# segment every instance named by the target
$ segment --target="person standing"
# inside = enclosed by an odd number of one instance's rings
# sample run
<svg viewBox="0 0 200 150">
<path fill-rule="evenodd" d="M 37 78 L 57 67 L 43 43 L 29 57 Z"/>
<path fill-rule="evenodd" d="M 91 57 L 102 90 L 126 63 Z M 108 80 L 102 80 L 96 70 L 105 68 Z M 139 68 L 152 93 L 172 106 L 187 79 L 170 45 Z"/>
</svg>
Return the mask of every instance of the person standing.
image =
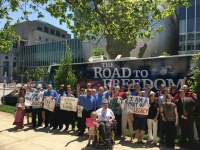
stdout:
<svg viewBox="0 0 200 150">
<path fill-rule="evenodd" d="M 82 115 L 81 126 L 80 133 L 79 131 L 78 136 L 82 136 L 84 134 L 86 126 L 86 118 L 90 118 L 90 115 L 92 111 L 96 110 L 96 102 L 95 98 L 91 95 L 92 91 L 91 89 L 87 89 L 87 95 L 80 95 L 80 87 L 77 87 L 78 97 L 78 99 L 79 97 L 81 102 L 82 100 L 83 108 Z"/>
<path fill-rule="evenodd" d="M 179 101 L 176 101 L 177 108 L 180 121 L 181 131 L 181 146 L 183 147 L 185 146 L 187 134 L 188 136 L 190 149 L 194 149 L 193 143 L 194 137 L 194 122 L 196 119 L 194 109 L 194 107 L 197 107 L 199 103 L 197 99 L 197 98 L 196 94 L 192 94 L 192 97 L 194 98 L 189 97 L 185 97 L 185 93 L 184 90 L 179 90 L 178 92 L 180 99 L 177 100 Z"/>
<path fill-rule="evenodd" d="M 59 125 L 59 130 L 62 130 L 63 126 L 63 121 L 65 120 L 64 116 L 66 111 L 64 110 L 60 110 L 60 101 L 61 97 L 66 97 L 66 94 L 64 92 L 64 88 L 60 87 L 59 92 L 59 93 L 56 98 L 56 105 L 54 111 L 54 124 L 53 128 L 54 130 L 58 128 Z"/>
<path fill-rule="evenodd" d="M 146 84 L 145 87 L 146 90 L 145 91 L 141 91 L 141 92 L 143 96 L 143 97 L 147 97 L 151 94 L 155 92 L 151 91 L 150 85 L 148 84 Z"/>
<path fill-rule="evenodd" d="M 175 147 L 175 143 L 174 141 L 175 137 L 176 127 L 178 124 L 178 117 L 177 108 L 176 104 L 172 103 L 172 96 L 169 94 L 167 94 L 166 97 L 166 102 L 163 103 L 160 108 L 161 115 L 162 119 L 165 123 L 165 129 L 166 143 L 166 147 L 173 148 Z"/>
<path fill-rule="evenodd" d="M 54 117 L 54 115 L 53 117 L 54 113 L 46 109 L 45 110 L 45 127 L 43 128 L 47 128 L 49 125 L 49 120 L 50 122 L 50 128 L 53 127 Z M 49 97 L 56 98 L 57 96 L 57 92 L 56 91 L 52 89 L 52 85 L 50 84 L 48 84 L 47 89 L 44 93 L 44 99 L 45 97 Z"/>
<path fill-rule="evenodd" d="M 36 126 L 36 115 L 38 115 L 38 126 L 39 128 L 42 124 L 42 105 L 40 106 L 32 106 L 32 127 L 35 128 Z M 39 83 L 36 88 L 36 90 L 33 94 L 33 98 L 34 97 L 38 98 L 38 95 L 41 95 L 43 99 L 43 92 L 40 91 L 42 87 L 41 83 L 40 85 Z"/>
<path fill-rule="evenodd" d="M 158 122 L 159 108 L 158 104 L 155 100 L 155 93 L 154 95 L 153 93 L 149 95 L 149 105 L 150 103 L 149 111 L 147 117 L 148 132 L 149 138 L 149 142 L 153 142 L 155 145 L 157 142 L 157 136 Z M 152 134 L 153 131 L 153 136 Z"/>
</svg>

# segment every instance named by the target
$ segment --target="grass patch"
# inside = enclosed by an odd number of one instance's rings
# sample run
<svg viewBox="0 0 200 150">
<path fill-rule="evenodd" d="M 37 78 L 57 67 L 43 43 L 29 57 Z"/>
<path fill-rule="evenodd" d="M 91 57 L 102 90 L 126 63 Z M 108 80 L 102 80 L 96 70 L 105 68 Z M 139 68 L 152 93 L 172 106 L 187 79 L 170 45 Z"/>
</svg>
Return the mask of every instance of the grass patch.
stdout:
<svg viewBox="0 0 200 150">
<path fill-rule="evenodd" d="M 0 111 L 4 112 L 11 113 L 13 114 L 15 110 L 15 106 L 5 105 L 0 105 Z"/>
</svg>

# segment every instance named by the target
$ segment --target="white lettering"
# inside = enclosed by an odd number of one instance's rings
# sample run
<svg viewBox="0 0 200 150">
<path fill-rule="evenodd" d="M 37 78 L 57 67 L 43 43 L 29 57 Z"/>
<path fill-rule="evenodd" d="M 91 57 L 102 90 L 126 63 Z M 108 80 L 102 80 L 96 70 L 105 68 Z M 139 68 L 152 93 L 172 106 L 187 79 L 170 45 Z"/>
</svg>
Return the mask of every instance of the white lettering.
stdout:
<svg viewBox="0 0 200 150">
<path fill-rule="evenodd" d="M 164 79 L 156 79 L 154 82 L 154 88 L 157 90 L 159 90 L 157 83 L 158 81 L 162 81 L 163 82 L 159 84 L 163 84 L 166 85 L 166 83 Z"/>
<path fill-rule="evenodd" d="M 103 71 L 103 77 L 106 78 L 110 78 L 111 76 L 111 70 L 109 68 L 105 68 Z M 108 72 L 108 76 L 106 76 L 106 72 Z"/>
<path fill-rule="evenodd" d="M 98 77 L 102 78 L 102 73 L 101 75 L 102 68 L 100 67 L 93 67 L 94 69 L 94 76 L 95 74 L 94 78 L 100 78 Z M 99 77 L 96 75 L 99 74 Z"/>
<path fill-rule="evenodd" d="M 142 70 L 140 74 L 142 78 L 143 77 L 147 77 L 148 75 L 148 74 L 147 70 Z M 143 73 L 144 72 L 146 73 Z M 144 74 L 145 74 L 145 75 L 144 76 Z"/>
<path fill-rule="evenodd" d="M 140 70 L 133 70 L 133 73 L 137 74 L 135 76 L 135 77 L 139 77 L 138 73 L 140 73 Z"/>
<path fill-rule="evenodd" d="M 150 84 L 150 88 L 153 88 L 154 84 L 153 86 L 153 81 L 149 79 L 142 79 L 143 81 L 143 89 L 145 89 L 145 84 Z M 148 82 L 147 83 L 147 81 L 148 81 Z"/>
<path fill-rule="evenodd" d="M 105 66 L 106 67 L 114 67 L 114 62 L 109 62 L 111 63 L 101 63 L 104 69 Z"/>
<path fill-rule="evenodd" d="M 122 78 L 127 78 L 131 76 L 131 70 L 129 68 L 125 67 L 121 68 L 122 70 Z M 125 72 L 126 74 L 126 69 L 128 71 L 128 75 L 126 76 Z"/>
<path fill-rule="evenodd" d="M 118 79 L 113 79 L 113 88 L 117 86 L 119 86 L 120 80 Z"/>
<path fill-rule="evenodd" d="M 116 74 L 118 76 L 115 78 L 117 78 L 121 77 L 119 73 L 117 68 L 115 68 L 113 72 L 112 77 L 115 77 Z"/>
<path fill-rule="evenodd" d="M 109 87 L 109 83 L 110 79 L 102 79 L 103 81 L 103 86 L 104 86 L 108 85 Z"/>
<path fill-rule="evenodd" d="M 129 83 L 130 79 L 121 79 L 122 83 L 123 86 L 124 84 L 125 88 L 127 86 L 128 88 L 128 81 Z"/>
</svg>

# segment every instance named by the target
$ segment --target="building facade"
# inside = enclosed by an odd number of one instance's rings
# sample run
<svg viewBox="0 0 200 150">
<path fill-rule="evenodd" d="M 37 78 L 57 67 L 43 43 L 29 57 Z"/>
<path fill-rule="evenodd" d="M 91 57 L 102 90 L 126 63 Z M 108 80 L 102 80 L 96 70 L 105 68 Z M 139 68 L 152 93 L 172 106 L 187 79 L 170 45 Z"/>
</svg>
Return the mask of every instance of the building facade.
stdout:
<svg viewBox="0 0 200 150">
<path fill-rule="evenodd" d="M 31 45 L 39 45 L 45 43 L 55 42 L 67 40 L 71 39 L 71 35 L 67 33 L 67 31 L 61 29 L 54 26 L 50 24 L 39 20 L 34 20 L 36 21 L 26 21 L 21 23 L 17 25 L 15 29 L 16 35 L 18 35 L 21 37 L 19 41 L 12 46 L 10 50 L 6 53 L 4 54 L 0 54 L 0 82 L 3 82 L 5 73 L 6 73 L 7 77 L 7 82 L 10 82 L 10 78 L 12 75 L 12 71 L 14 67 L 18 67 L 18 77 L 20 73 L 20 66 L 21 60 L 19 56 L 20 56 L 20 48 L 23 47 Z"/>
<path fill-rule="evenodd" d="M 179 10 L 179 54 L 195 54 L 198 52 L 200 52 L 200 0 L 190 0 L 191 4 L 191 6 L 187 8 L 185 7 L 181 7 Z"/>
<path fill-rule="evenodd" d="M 53 64 L 60 64 L 62 57 L 65 56 L 66 52 L 66 46 L 68 45 L 72 53 L 72 59 L 73 63 L 80 63 L 85 61 L 83 56 L 82 49 L 82 45 L 80 40 L 76 39 L 70 39 L 70 40 L 54 42 L 45 43 L 41 44 L 32 45 L 20 47 L 19 53 L 20 55 L 20 65 L 22 70 L 30 70 L 37 67 L 48 67 Z"/>
</svg>

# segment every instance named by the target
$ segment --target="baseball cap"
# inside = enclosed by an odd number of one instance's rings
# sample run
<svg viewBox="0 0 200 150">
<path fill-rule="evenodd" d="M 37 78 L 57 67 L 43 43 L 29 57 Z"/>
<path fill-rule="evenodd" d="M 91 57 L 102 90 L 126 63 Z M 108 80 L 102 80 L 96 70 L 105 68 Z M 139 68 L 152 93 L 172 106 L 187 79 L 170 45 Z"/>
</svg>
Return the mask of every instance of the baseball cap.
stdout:
<svg viewBox="0 0 200 150">
<path fill-rule="evenodd" d="M 103 99 L 102 102 L 104 104 L 108 104 L 108 100 L 107 99 Z"/>
<path fill-rule="evenodd" d="M 38 84 L 36 88 L 38 89 L 39 87 L 39 89 L 43 87 L 42 86 L 41 84 Z"/>
</svg>

